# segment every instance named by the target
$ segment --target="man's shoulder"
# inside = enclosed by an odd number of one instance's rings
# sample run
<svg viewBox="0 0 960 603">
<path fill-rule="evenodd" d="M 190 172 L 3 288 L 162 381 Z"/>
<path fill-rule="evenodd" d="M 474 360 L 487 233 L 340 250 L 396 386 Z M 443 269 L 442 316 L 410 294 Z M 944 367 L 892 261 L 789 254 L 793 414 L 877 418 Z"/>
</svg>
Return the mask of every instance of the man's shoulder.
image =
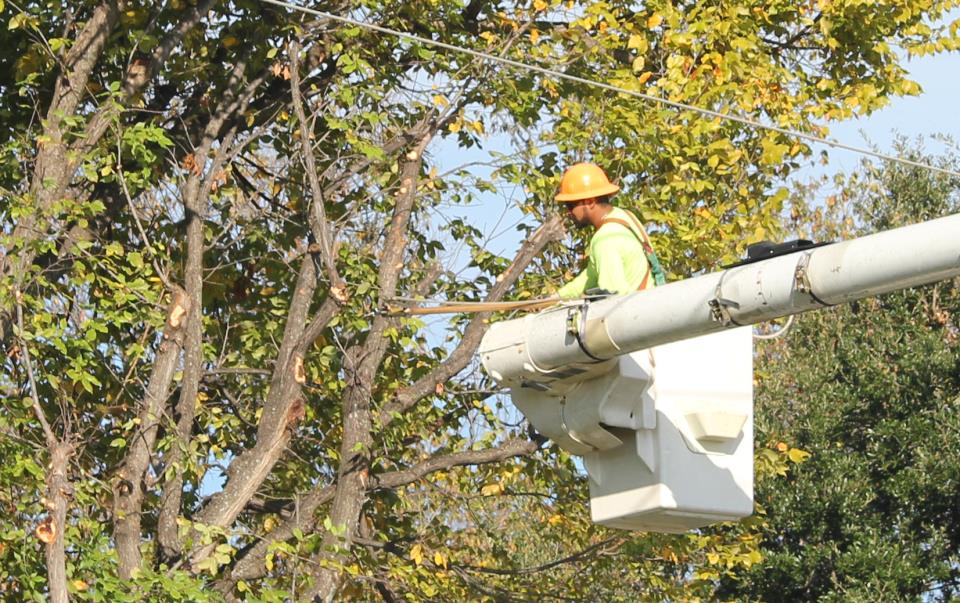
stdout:
<svg viewBox="0 0 960 603">
<path fill-rule="evenodd" d="M 602 234 L 628 234 L 634 236 L 631 224 L 635 223 L 633 217 L 625 210 L 618 208 L 612 208 L 604 219 L 604 221 L 597 230 L 595 236 Z"/>
</svg>

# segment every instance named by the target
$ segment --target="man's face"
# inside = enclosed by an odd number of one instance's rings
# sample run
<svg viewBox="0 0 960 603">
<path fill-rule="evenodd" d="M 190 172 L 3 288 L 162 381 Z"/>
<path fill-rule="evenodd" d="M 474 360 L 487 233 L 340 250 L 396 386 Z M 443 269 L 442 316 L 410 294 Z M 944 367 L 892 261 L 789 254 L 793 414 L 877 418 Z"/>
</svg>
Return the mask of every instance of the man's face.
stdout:
<svg viewBox="0 0 960 603">
<path fill-rule="evenodd" d="M 578 228 L 583 228 L 588 226 L 592 223 L 587 219 L 587 202 L 590 200 L 581 200 L 577 201 L 564 203 L 567 216 L 569 217 Z"/>
</svg>

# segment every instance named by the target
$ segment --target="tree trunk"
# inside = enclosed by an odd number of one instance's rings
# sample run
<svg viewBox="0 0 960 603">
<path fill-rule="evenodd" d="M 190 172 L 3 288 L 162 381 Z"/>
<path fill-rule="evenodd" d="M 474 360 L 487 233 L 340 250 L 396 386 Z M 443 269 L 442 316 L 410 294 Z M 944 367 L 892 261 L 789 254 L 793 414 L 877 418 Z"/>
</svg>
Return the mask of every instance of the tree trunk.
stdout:
<svg viewBox="0 0 960 603">
<path fill-rule="evenodd" d="M 66 562 L 64 536 L 67 507 L 73 491 L 67 476 L 67 466 L 73 451 L 72 443 L 58 442 L 51 447 L 50 469 L 46 481 L 46 503 L 49 513 L 48 517 L 38 530 L 38 534 L 46 526 L 45 534 L 52 534 L 52 540 L 46 542 L 45 553 L 48 578 L 49 595 L 51 603 L 67 603 L 69 599 L 67 585 Z"/>
</svg>

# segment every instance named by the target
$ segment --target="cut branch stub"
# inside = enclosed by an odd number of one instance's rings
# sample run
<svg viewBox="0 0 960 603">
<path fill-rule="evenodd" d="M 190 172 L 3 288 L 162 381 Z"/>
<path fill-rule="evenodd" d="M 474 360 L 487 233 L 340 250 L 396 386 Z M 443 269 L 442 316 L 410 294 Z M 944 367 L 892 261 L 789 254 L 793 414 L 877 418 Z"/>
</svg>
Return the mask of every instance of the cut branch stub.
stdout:
<svg viewBox="0 0 960 603">
<path fill-rule="evenodd" d="M 57 530 L 56 520 L 51 516 L 48 516 L 42 520 L 35 530 L 36 537 L 42 542 L 46 544 L 51 544 L 56 540 Z"/>
<path fill-rule="evenodd" d="M 167 325 L 173 329 L 179 329 L 182 325 L 190 307 L 190 300 L 185 290 L 177 286 L 173 290 L 173 299 L 168 308 L 167 317 Z"/>
<path fill-rule="evenodd" d="M 307 379 L 306 374 L 303 356 L 299 355 L 295 356 L 294 373 L 294 380 L 299 384 L 305 384 Z"/>
</svg>

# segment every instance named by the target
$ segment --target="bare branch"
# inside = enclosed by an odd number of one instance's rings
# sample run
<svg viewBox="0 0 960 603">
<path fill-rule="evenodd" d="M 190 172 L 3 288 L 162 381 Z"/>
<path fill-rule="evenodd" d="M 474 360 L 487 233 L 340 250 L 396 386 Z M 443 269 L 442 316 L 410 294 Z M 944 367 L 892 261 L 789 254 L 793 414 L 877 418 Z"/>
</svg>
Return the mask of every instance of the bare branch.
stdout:
<svg viewBox="0 0 960 603">
<path fill-rule="evenodd" d="M 373 443 L 370 404 L 370 391 L 387 347 L 387 338 L 382 336 L 385 329 L 395 320 L 379 314 L 373 322 L 362 349 L 355 348 L 347 352 L 348 386 L 343 397 L 343 434 L 340 446 L 340 462 L 336 491 L 330 513 L 330 521 L 344 528 L 344 533 L 335 537 L 349 543 L 354 533 L 361 510 L 369 476 L 370 459 L 369 454 Z M 413 129 L 427 130 L 403 159 L 399 173 L 400 184 L 391 222 L 388 228 L 378 272 L 379 298 L 382 303 L 395 295 L 407 242 L 407 233 L 414 201 L 417 195 L 417 181 L 422 161 L 422 154 L 433 135 L 436 123 L 426 118 Z M 337 589 L 342 576 L 319 563 L 315 570 L 315 579 L 304 596 L 308 598 L 316 595 L 328 600 Z M 332 544 L 334 536 L 329 533 L 324 544 Z"/>
<path fill-rule="evenodd" d="M 48 579 L 50 601 L 57 603 L 67 603 L 69 599 L 67 587 L 66 561 L 64 539 L 64 530 L 67 506 L 72 494 L 72 489 L 66 475 L 67 466 L 74 449 L 71 444 L 59 440 L 54 433 L 41 406 L 29 348 L 24 335 L 24 326 L 22 304 L 22 294 L 17 288 L 14 292 L 16 308 L 19 344 L 26 368 L 31 392 L 33 410 L 43 430 L 50 458 L 50 462 L 46 478 L 46 489 L 45 504 L 49 514 L 37 527 L 36 534 L 45 544 L 45 554 Z"/>
<path fill-rule="evenodd" d="M 392 401 L 384 406 L 380 414 L 380 422 L 382 427 L 389 425 L 397 415 L 411 408 L 420 400 L 434 392 L 437 384 L 445 382 L 465 368 L 472 359 L 481 340 L 488 327 L 489 313 L 478 313 L 466 327 L 463 338 L 443 363 L 411 385 L 400 390 Z M 484 301 L 499 301 L 519 278 L 532 259 L 538 255 L 546 245 L 559 238 L 562 232 L 562 220 L 557 214 L 546 221 L 521 247 L 513 261 L 501 275 Z"/>
<path fill-rule="evenodd" d="M 589 546 L 580 551 L 556 560 L 536 566 L 524 568 L 511 569 L 489 568 L 459 564 L 458 567 L 477 572 L 498 575 L 522 575 L 538 573 L 565 564 L 581 561 L 596 551 L 608 554 L 623 545 L 628 539 L 623 536 L 613 536 Z"/>
<path fill-rule="evenodd" d="M 332 246 L 332 235 L 325 211 L 323 191 L 318 178 L 316 164 L 311 142 L 312 132 L 305 114 L 300 88 L 299 60 L 300 44 L 295 38 L 289 43 L 288 51 L 290 62 L 292 103 L 300 126 L 301 157 L 312 194 L 309 216 L 311 230 L 320 248 L 320 256 L 327 271 L 332 291 L 341 292 L 340 300 L 345 302 L 344 291 L 344 284 L 338 272 Z"/>
<path fill-rule="evenodd" d="M 169 451 L 167 462 L 169 466 L 179 467 L 184 451 L 188 444 L 194 421 L 199 385 L 202 375 L 202 332 L 203 264 L 204 242 L 202 209 L 194 203 L 192 207 L 184 207 L 187 218 L 186 239 L 186 261 L 184 271 L 184 284 L 189 306 L 185 329 L 183 372 L 179 399 L 176 406 L 177 420 L 176 429 L 177 441 Z M 173 477 L 164 485 L 158 521 L 158 539 L 163 557 L 170 560 L 178 555 L 181 549 L 178 534 L 177 518 L 179 514 L 183 480 L 182 470 L 177 468 Z"/>
<path fill-rule="evenodd" d="M 255 445 L 235 458 L 227 471 L 229 478 L 223 490 L 212 497 L 196 518 L 197 522 L 210 526 L 225 527 L 231 524 L 254 495 L 282 454 L 303 411 L 301 392 L 302 377 L 298 373 L 297 364 L 303 362 L 304 335 L 309 309 L 317 283 L 317 276 L 313 258 L 303 258 L 294 291 L 268 395 L 263 407 Z M 190 560 L 193 568 L 212 551 L 212 547 L 205 547 L 192 553 Z"/>
<path fill-rule="evenodd" d="M 317 523 L 315 513 L 318 508 L 332 499 L 337 488 L 333 484 L 314 489 L 295 503 L 299 513 L 292 514 L 279 526 L 270 532 L 269 536 L 256 544 L 239 559 L 229 575 L 216 586 L 220 591 L 227 591 L 239 580 L 251 580 L 263 576 L 265 571 L 264 560 L 271 544 L 291 538 L 295 530 L 310 532 L 316 529 Z M 367 490 L 386 489 L 395 489 L 415 482 L 437 471 L 444 471 L 459 466 L 477 465 L 501 462 L 510 458 L 529 455 L 537 449 L 536 443 L 525 440 L 512 439 L 495 448 L 479 451 L 468 451 L 433 457 L 407 469 L 380 474 L 369 479 Z M 292 509 L 294 503 L 288 503 L 287 510 Z"/>
<path fill-rule="evenodd" d="M 162 409 L 168 397 L 184 340 L 184 327 L 190 311 L 191 300 L 184 289 L 176 288 L 168 311 L 162 342 L 159 347 L 138 417 L 139 425 L 135 436 L 128 444 L 128 451 L 118 472 L 114 488 L 114 504 L 113 511 L 115 543 L 120 563 L 119 572 L 122 578 L 129 579 L 140 565 L 141 555 L 140 513 L 145 491 L 143 480 L 150 461 L 159 426 Z"/>
<path fill-rule="evenodd" d="M 57 80 L 53 98 L 47 113 L 48 122 L 56 123 L 58 131 L 60 121 L 65 117 L 73 115 L 78 103 L 85 92 L 90 75 L 120 15 L 122 2 L 106 1 L 97 6 L 79 33 L 64 61 L 63 66 L 65 73 Z"/>
<path fill-rule="evenodd" d="M 77 155 L 81 155 L 97 144 L 109 128 L 119 110 L 144 89 L 154 76 L 162 68 L 170 54 L 188 32 L 198 25 L 215 4 L 217 0 L 202 0 L 196 7 L 186 13 L 185 17 L 155 48 L 149 61 L 134 61 L 128 67 L 122 88 L 123 100 L 119 103 L 105 103 L 88 123 L 83 136 L 78 139 L 74 146 Z"/>
<path fill-rule="evenodd" d="M 22 302 L 22 294 L 19 289 L 15 289 L 14 294 L 16 309 L 19 345 L 22 352 L 31 392 L 32 406 L 35 415 L 42 428 L 48 448 L 52 449 L 58 441 L 47 419 L 40 403 L 29 347 L 23 335 L 25 331 L 24 326 Z"/>
<path fill-rule="evenodd" d="M 532 454 L 538 447 L 536 443 L 525 439 L 509 439 L 498 447 L 475 451 L 468 451 L 436 456 L 405 470 L 389 472 L 374 477 L 371 481 L 370 490 L 383 489 L 394 489 L 414 482 L 434 472 L 448 470 L 457 466 L 489 464 L 503 461 L 510 458 Z"/>
</svg>

